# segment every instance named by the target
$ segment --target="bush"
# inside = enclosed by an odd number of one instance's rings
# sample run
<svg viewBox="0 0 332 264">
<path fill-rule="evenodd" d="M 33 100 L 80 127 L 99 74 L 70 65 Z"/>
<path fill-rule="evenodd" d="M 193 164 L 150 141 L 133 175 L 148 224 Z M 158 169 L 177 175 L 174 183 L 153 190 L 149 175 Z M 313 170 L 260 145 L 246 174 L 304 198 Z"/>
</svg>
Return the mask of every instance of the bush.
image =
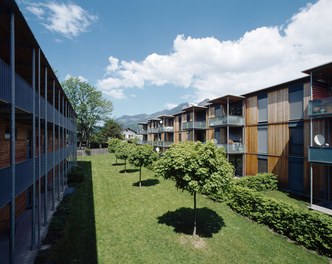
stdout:
<svg viewBox="0 0 332 264">
<path fill-rule="evenodd" d="M 277 185 L 277 176 L 271 173 L 260 173 L 253 176 L 248 176 L 238 179 L 234 179 L 234 184 L 235 186 L 246 187 L 257 191 L 261 191 L 276 190 L 278 186 Z"/>
<path fill-rule="evenodd" d="M 70 184 L 74 184 L 83 182 L 85 177 L 84 175 L 84 171 L 82 167 L 78 166 L 74 167 L 73 167 L 71 171 L 68 175 L 68 179 L 67 183 Z"/>
<path fill-rule="evenodd" d="M 256 191 L 241 187 L 235 187 L 232 200 L 229 204 L 232 209 L 241 215 L 246 216 L 260 223 L 262 223 L 279 233 L 285 235 L 308 248 L 316 251 L 327 256 L 332 257 L 332 218 L 326 215 L 313 211 L 302 210 L 289 204 L 267 197 Z"/>
</svg>

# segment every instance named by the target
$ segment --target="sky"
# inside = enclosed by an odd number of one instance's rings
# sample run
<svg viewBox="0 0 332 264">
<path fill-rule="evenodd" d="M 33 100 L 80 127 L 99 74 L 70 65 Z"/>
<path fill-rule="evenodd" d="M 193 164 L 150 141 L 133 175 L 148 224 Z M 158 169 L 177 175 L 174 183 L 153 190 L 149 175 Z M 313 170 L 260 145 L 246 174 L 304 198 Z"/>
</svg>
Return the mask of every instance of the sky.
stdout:
<svg viewBox="0 0 332 264">
<path fill-rule="evenodd" d="M 165 109 L 169 109 L 183 102 L 197 103 L 207 98 L 211 99 L 228 94 L 240 95 L 305 76 L 301 71 L 332 61 L 332 0 L 231 0 L 88 0 L 35 0 L 16 0 L 19 6 L 47 58 L 61 81 L 71 76 L 76 76 L 88 82 L 102 92 L 104 97 L 112 101 L 114 109 L 111 117 L 116 118 L 123 115 L 148 114 Z"/>
</svg>

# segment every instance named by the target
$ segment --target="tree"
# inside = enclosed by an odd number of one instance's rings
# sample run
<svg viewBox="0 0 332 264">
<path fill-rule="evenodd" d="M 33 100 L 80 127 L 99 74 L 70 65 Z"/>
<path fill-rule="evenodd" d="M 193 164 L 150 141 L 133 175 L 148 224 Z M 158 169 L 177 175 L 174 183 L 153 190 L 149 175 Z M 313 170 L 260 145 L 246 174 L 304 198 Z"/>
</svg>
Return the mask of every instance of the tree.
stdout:
<svg viewBox="0 0 332 264">
<path fill-rule="evenodd" d="M 110 153 L 114 153 L 116 152 L 119 145 L 121 141 L 121 140 L 117 138 L 112 138 L 108 140 L 108 150 Z M 116 157 L 116 165 L 117 163 L 117 155 Z"/>
<path fill-rule="evenodd" d="M 77 132 L 80 143 L 84 141 L 89 145 L 91 136 L 97 123 L 109 119 L 111 113 L 113 109 L 112 102 L 103 98 L 101 92 L 96 90 L 93 86 L 77 77 L 70 77 L 63 82 L 62 86 L 74 109 L 77 114 Z"/>
<path fill-rule="evenodd" d="M 127 161 L 132 152 L 134 152 L 136 145 L 129 143 L 125 141 L 120 141 L 120 142 L 117 147 L 115 153 L 116 158 L 119 159 L 124 160 L 125 163 L 124 172 L 126 172 L 126 169 Z"/>
<path fill-rule="evenodd" d="M 122 134 L 121 127 L 114 119 L 110 119 L 106 121 L 102 127 L 99 127 L 97 131 L 93 133 L 93 134 L 91 137 L 91 142 L 93 142 L 99 144 L 99 147 L 101 147 L 101 144 L 105 143 L 111 138 L 115 138 L 122 139 Z"/>
<path fill-rule="evenodd" d="M 143 165 L 145 167 L 151 165 L 157 158 L 157 154 L 154 152 L 152 147 L 148 145 L 138 145 L 131 154 L 129 158 L 129 162 L 133 165 L 137 167 L 139 167 L 139 187 L 141 187 L 141 171 Z"/>
<path fill-rule="evenodd" d="M 234 173 L 234 168 L 226 159 L 224 150 L 222 148 L 218 148 L 211 142 L 203 144 L 199 142 L 185 142 L 183 143 L 173 144 L 155 164 L 154 169 L 156 176 L 174 180 L 178 189 L 186 190 L 194 196 L 194 212 L 193 235 L 194 237 L 196 234 L 196 193 L 199 193 L 209 195 L 216 195 L 220 197 L 225 197 L 225 194 L 231 189 L 231 183 Z"/>
</svg>

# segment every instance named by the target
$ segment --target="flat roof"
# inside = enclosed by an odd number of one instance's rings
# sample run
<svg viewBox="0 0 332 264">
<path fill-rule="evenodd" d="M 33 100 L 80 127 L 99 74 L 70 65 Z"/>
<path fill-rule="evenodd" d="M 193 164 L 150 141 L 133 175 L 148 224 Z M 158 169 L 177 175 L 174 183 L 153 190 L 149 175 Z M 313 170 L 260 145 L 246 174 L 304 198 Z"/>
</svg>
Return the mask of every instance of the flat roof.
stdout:
<svg viewBox="0 0 332 264">
<path fill-rule="evenodd" d="M 229 94 L 227 95 L 213 99 L 208 102 L 211 103 L 227 103 L 227 99 L 229 99 L 231 103 L 232 102 L 236 102 L 241 101 L 245 98 L 244 96 L 234 95 Z"/>
<path fill-rule="evenodd" d="M 329 77 L 331 78 L 332 74 L 332 62 L 328 62 L 330 63 L 323 64 L 313 68 L 302 71 L 302 72 L 310 75 L 312 72 L 313 76 L 320 78 L 325 78 L 325 79 Z"/>
</svg>

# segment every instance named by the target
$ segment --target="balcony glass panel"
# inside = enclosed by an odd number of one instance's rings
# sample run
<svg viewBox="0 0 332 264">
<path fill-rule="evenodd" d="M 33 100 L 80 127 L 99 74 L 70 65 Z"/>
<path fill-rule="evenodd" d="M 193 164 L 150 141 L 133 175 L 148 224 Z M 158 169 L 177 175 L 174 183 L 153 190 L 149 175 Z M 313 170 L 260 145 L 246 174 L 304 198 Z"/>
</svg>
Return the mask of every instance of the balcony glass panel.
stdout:
<svg viewBox="0 0 332 264">
<path fill-rule="evenodd" d="M 309 163 L 310 162 L 322 163 L 327 164 L 332 164 L 332 147 L 309 147 L 308 156 Z"/>
<path fill-rule="evenodd" d="M 162 132 L 174 132 L 174 127 L 172 126 L 162 126 L 160 130 Z"/>
<path fill-rule="evenodd" d="M 217 144 L 218 147 L 222 147 L 224 148 L 226 153 L 231 154 L 239 154 L 244 153 L 244 150 L 245 148 L 244 144 L 240 143 L 234 143 L 232 144 Z"/>
<path fill-rule="evenodd" d="M 243 116 L 229 115 L 227 119 L 227 116 L 219 116 L 212 118 L 209 119 L 209 126 L 213 127 L 214 126 L 224 126 L 229 125 L 240 126 L 244 126 L 244 118 Z"/>
<path fill-rule="evenodd" d="M 197 121 L 193 122 L 183 122 L 181 125 L 182 130 L 191 129 L 206 129 L 206 122 L 204 121 Z"/>
<path fill-rule="evenodd" d="M 159 133 L 159 128 L 148 128 L 148 131 L 146 132 L 151 133 Z"/>
<path fill-rule="evenodd" d="M 313 100 L 312 100 L 309 102 L 308 111 L 309 116 L 313 117 L 317 117 L 317 118 L 321 117 L 332 116 L 332 97 L 326 97 L 328 98 L 324 98 Z"/>
<path fill-rule="evenodd" d="M 0 60 L 0 99 L 5 101 L 8 102 L 10 101 L 11 95 L 11 91 L 10 86 L 11 82 L 10 73 L 10 67 L 4 61 Z"/>
<path fill-rule="evenodd" d="M 138 128 L 138 134 L 143 135 L 143 134 L 147 134 L 147 130 L 146 129 Z"/>
</svg>

